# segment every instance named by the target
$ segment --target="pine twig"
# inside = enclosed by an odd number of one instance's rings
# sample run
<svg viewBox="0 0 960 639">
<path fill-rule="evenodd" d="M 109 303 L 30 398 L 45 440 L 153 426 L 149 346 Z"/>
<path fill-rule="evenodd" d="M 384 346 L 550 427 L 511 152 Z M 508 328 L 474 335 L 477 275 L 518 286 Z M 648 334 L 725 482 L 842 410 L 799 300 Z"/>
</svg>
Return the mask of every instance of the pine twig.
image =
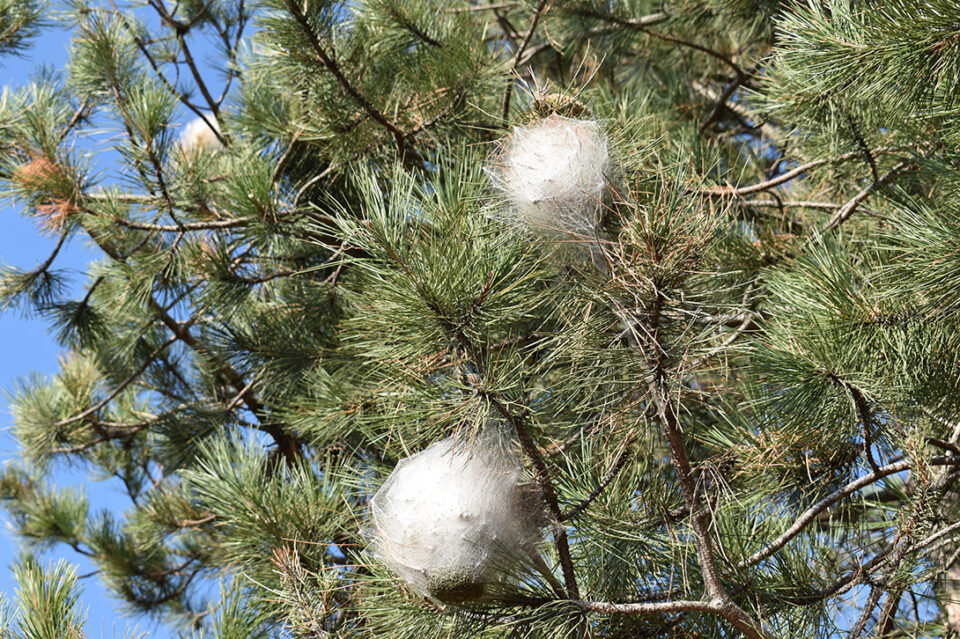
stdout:
<svg viewBox="0 0 960 639">
<path fill-rule="evenodd" d="M 59 428 L 81 420 L 95 413 L 103 408 L 139 377 L 153 362 L 160 353 L 178 340 L 175 336 L 162 344 L 155 349 L 138 368 L 101 401 L 89 408 L 71 417 L 63 419 L 53 424 L 53 428 Z"/>
<path fill-rule="evenodd" d="M 825 164 L 845 162 L 862 156 L 861 151 L 852 151 L 833 158 L 822 158 L 801 165 L 774 178 L 750 186 L 736 187 L 731 185 L 711 187 L 701 190 L 702 194 L 710 196 L 741 196 L 764 191 L 789 181 L 815 168 Z M 899 150 L 899 147 L 881 147 L 872 151 L 874 156 Z"/>
<path fill-rule="evenodd" d="M 846 221 L 855 211 L 860 204 L 879 188 L 890 182 L 908 167 L 908 163 L 904 162 L 899 164 L 875 181 L 866 187 L 858 193 L 838 210 L 831 218 L 821 232 L 821 235 L 826 233 L 838 227 Z"/>
<path fill-rule="evenodd" d="M 671 458 L 687 507 L 691 514 L 690 521 L 699 565 L 709 603 L 716 608 L 708 611 L 718 613 L 750 639 L 767 639 L 768 635 L 759 624 L 734 602 L 720 580 L 713 541 L 710 531 L 710 510 L 702 507 L 702 500 L 696 485 L 676 411 L 670 400 L 667 371 L 667 353 L 661 338 L 664 295 L 657 291 L 650 315 L 649 325 L 645 328 L 654 351 L 650 358 L 651 378 L 648 384 L 648 391 L 657 417 L 666 437 Z"/>
<path fill-rule="evenodd" d="M 295 0 L 287 0 L 286 4 L 289 11 L 298 23 L 308 39 L 312 48 L 322 64 L 334 77 L 347 94 L 372 118 L 392 134 L 400 157 L 406 157 L 406 145 L 403 132 L 367 99 L 345 76 L 337 63 L 327 52 L 319 40 L 306 17 L 299 8 Z"/>
<path fill-rule="evenodd" d="M 536 29 L 541 16 L 545 13 L 551 0 L 539 0 L 536 11 L 532 17 L 529 27 L 520 45 L 516 50 L 508 74 L 513 75 L 519 66 L 525 50 L 529 44 Z M 507 121 L 509 114 L 510 105 L 514 81 L 512 77 L 510 77 L 504 93 L 501 110 L 501 120 Z"/>
<path fill-rule="evenodd" d="M 561 516 L 560 521 L 562 522 L 574 519 L 586 509 L 606 488 L 613 480 L 619 472 L 626 464 L 629 457 L 628 442 L 625 442 L 614 464 L 608 472 L 589 495 L 575 507 L 565 514 Z"/>
<path fill-rule="evenodd" d="M 818 501 L 794 519 L 794 523 L 776 539 L 737 564 L 736 568 L 741 569 L 756 564 L 772 555 L 815 520 L 817 516 L 831 506 L 847 496 L 890 475 L 912 468 L 912 463 L 908 461 L 901 461 L 881 467 L 878 472 L 874 472 L 863 476 L 849 483 Z M 927 462 L 931 465 L 955 466 L 960 464 L 960 458 L 951 455 L 932 458 Z"/>
</svg>

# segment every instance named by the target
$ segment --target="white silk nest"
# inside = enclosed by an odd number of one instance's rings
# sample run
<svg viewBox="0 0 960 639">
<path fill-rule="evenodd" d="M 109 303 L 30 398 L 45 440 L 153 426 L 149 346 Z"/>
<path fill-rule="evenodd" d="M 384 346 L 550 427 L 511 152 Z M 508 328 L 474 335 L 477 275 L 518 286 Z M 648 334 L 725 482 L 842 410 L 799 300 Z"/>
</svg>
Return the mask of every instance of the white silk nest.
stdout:
<svg viewBox="0 0 960 639">
<path fill-rule="evenodd" d="M 542 540 L 543 515 L 538 492 L 521 479 L 521 464 L 518 452 L 505 447 L 496 435 L 483 434 L 469 445 L 449 437 L 433 444 L 421 452 L 400 461 L 370 503 L 372 523 L 366 532 L 371 553 L 413 589 L 426 598 L 449 605 L 463 605 L 490 600 L 497 597 L 512 568 L 540 560 L 535 546 Z"/>
<path fill-rule="evenodd" d="M 211 115 L 207 118 L 211 124 L 198 117 L 188 123 L 184 128 L 180 136 L 180 145 L 184 152 L 188 154 L 194 153 L 201 149 L 210 150 L 219 150 L 223 149 L 223 145 L 217 136 L 220 131 L 219 125 L 214 117 Z"/>
<path fill-rule="evenodd" d="M 607 139 L 596 122 L 553 115 L 529 125 L 515 128 L 487 171 L 495 186 L 506 194 L 510 204 L 505 215 L 508 221 L 540 234 L 592 241 L 597 237 L 604 194 L 611 168 Z"/>
</svg>

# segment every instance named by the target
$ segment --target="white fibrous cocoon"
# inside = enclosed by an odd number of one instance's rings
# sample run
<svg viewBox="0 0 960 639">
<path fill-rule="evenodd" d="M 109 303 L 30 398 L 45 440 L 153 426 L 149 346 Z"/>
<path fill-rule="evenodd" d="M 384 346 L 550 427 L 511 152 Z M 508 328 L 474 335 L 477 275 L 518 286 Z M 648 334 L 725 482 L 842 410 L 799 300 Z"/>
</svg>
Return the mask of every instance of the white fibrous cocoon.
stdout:
<svg viewBox="0 0 960 639">
<path fill-rule="evenodd" d="M 511 568 L 529 562 L 542 535 L 543 518 L 538 493 L 520 479 L 521 465 L 518 453 L 505 447 L 496 437 L 483 436 L 468 446 L 449 437 L 400 462 L 370 502 L 372 525 L 367 531 L 371 552 L 391 570 L 425 598 L 454 605 L 486 600 L 493 596 Z"/>
<path fill-rule="evenodd" d="M 553 115 L 529 125 L 515 128 L 488 171 L 497 187 L 507 195 L 510 205 L 507 215 L 513 221 L 538 233 L 568 236 L 590 241 L 596 238 L 604 192 L 610 171 L 611 163 L 606 137 L 595 122 Z"/>
<path fill-rule="evenodd" d="M 222 144 L 211 126 L 219 133 L 220 131 L 219 126 L 216 120 L 213 116 L 208 116 L 207 119 L 210 124 L 198 117 L 193 120 L 186 125 L 183 130 L 180 137 L 180 144 L 182 149 L 187 153 L 192 153 L 200 149 L 219 150 L 223 148 Z"/>
</svg>

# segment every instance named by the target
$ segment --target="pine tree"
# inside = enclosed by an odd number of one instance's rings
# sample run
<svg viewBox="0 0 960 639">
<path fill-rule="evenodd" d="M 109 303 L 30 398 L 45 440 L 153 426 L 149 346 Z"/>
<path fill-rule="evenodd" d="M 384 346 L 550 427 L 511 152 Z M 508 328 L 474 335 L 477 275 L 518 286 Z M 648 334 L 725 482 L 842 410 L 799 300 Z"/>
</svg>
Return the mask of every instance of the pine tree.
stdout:
<svg viewBox="0 0 960 639">
<path fill-rule="evenodd" d="M 25 378 L 11 403 L 21 455 L 0 477 L 0 497 L 29 555 L 18 565 L 18 604 L 0 613 L 0 635 L 26 638 L 80 636 L 75 574 L 36 555 L 59 543 L 90 557 L 107 589 L 133 613 L 146 613 L 195 637 L 933 637 L 959 630 L 960 472 L 960 4 L 949 0 L 682 0 L 447 2 L 439 0 L 69 1 L 54 8 L 36 0 L 0 0 L 0 53 L 29 56 L 30 38 L 53 21 L 72 32 L 70 63 L 0 97 L 0 181 L 5 195 L 59 243 L 34 269 L 6 267 L 0 275 L 0 309 L 45 317 L 64 353 L 56 376 Z M 517 456 L 516 504 L 478 480 L 456 488 L 522 521 L 522 542 L 494 552 L 480 571 L 425 572 L 422 588 L 383 557 L 415 542 L 382 541 L 371 500 L 394 470 L 440 441 L 479 465 L 491 431 Z M 59 463 L 82 467 L 92 479 L 120 478 L 131 501 L 122 519 L 95 508 L 80 490 L 55 487 L 46 474 Z M 89 241 L 99 252 L 79 297 L 72 296 L 56 254 L 69 241 Z M 418 505 L 451 493 L 448 476 L 418 471 Z M 426 532 L 415 541 L 438 557 L 450 550 Z M 466 531 L 485 544 L 501 530 Z"/>
</svg>

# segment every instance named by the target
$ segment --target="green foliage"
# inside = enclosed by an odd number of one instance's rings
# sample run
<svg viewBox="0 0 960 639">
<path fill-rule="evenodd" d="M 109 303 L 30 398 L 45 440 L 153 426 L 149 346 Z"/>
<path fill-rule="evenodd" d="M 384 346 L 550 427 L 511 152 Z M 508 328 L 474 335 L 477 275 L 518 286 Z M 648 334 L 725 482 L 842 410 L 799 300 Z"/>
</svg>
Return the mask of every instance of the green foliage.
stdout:
<svg viewBox="0 0 960 639">
<path fill-rule="evenodd" d="M 0 4 L 0 54 L 21 53 L 29 46 L 29 40 L 38 34 L 39 28 L 43 26 L 43 18 L 45 3 L 34 0 L 3 0 Z"/>
<path fill-rule="evenodd" d="M 945 0 L 787 3 L 759 0 L 445 2 L 421 0 L 106 3 L 72 0 L 55 19 L 72 35 L 70 64 L 0 93 L 0 194 L 58 242 L 51 255 L 0 270 L 0 308 L 44 318 L 64 352 L 57 375 L 25 377 L 10 397 L 21 459 L 0 475 L 0 497 L 18 535 L 33 553 L 61 543 L 90 558 L 107 588 L 132 614 L 146 613 L 195 637 L 728 637 L 939 636 L 955 617 L 960 391 L 960 217 L 957 6 Z M 459 573 L 440 578 L 437 601 L 423 601 L 365 552 L 366 504 L 398 462 L 453 432 L 470 440 L 491 420 L 508 429 L 541 496 L 545 542 L 529 552 L 532 566 L 499 566 L 511 588 L 476 588 Z M 553 115 L 594 120 L 607 139 L 612 165 L 597 238 L 549 237 L 502 222 L 510 204 L 485 172 L 514 127 Z M 0 636 L 71 637 L 82 623 L 73 573 L 28 560 L 15 570 L 22 587 L 15 607 L 0 607 Z M 82 468 L 92 480 L 118 479 L 131 502 L 123 514 L 101 512 L 79 490 L 55 488 L 45 477 L 60 463 Z M 0 0 L 0 53 L 22 53 L 50 11 L 38 3 Z M 59 250 L 70 241 L 85 241 L 101 253 L 79 284 L 57 267 Z"/>
</svg>

